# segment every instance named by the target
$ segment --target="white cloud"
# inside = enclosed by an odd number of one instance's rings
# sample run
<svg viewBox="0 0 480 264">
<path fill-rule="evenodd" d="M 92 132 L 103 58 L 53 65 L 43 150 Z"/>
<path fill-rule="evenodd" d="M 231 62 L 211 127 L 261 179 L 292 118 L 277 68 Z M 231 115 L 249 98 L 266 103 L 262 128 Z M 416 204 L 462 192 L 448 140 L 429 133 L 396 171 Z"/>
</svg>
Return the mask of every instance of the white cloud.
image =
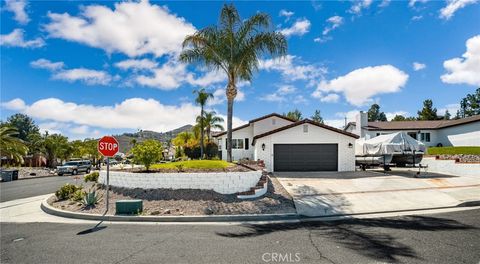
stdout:
<svg viewBox="0 0 480 264">
<path fill-rule="evenodd" d="M 68 82 L 81 81 L 89 85 L 106 85 L 111 82 L 113 78 L 107 72 L 82 68 L 63 70 L 53 74 L 52 78 L 54 79 L 68 81 Z"/>
<path fill-rule="evenodd" d="M 85 125 L 77 125 L 70 123 L 51 121 L 43 122 L 38 124 L 41 134 L 48 132 L 50 134 L 60 134 L 67 135 L 70 140 L 82 139 L 87 138 L 96 138 L 100 137 L 101 133 L 98 129 L 94 129 L 89 126 Z"/>
<path fill-rule="evenodd" d="M 440 10 L 440 14 L 439 17 L 443 19 L 448 20 L 460 9 L 464 8 L 465 6 L 477 3 L 480 0 L 447 0 L 447 4 L 445 7 Z"/>
<path fill-rule="evenodd" d="M 353 5 L 351 7 L 348 12 L 353 14 L 360 15 L 363 9 L 366 9 L 370 7 L 373 1 L 374 0 L 362 0 L 358 1 L 355 1 Z"/>
<path fill-rule="evenodd" d="M 325 37 L 318 37 L 314 39 L 314 42 L 320 43 L 324 43 L 330 40 L 332 40 L 332 37 L 328 36 L 323 36 Z"/>
<path fill-rule="evenodd" d="M 24 37 L 24 30 L 17 28 L 12 31 L 12 32 L 8 34 L 4 34 L 0 35 L 0 45 L 10 47 L 34 48 L 38 48 L 43 46 L 46 44 L 45 43 L 43 39 L 39 37 L 31 40 L 25 40 Z"/>
<path fill-rule="evenodd" d="M 187 124 L 194 124 L 196 116 L 200 113 L 200 108 L 190 103 L 186 103 L 179 105 L 165 105 L 158 101 L 153 99 L 133 98 L 127 99 L 118 104 L 113 105 L 102 105 L 80 104 L 72 102 L 65 102 L 57 98 L 47 98 L 35 102 L 30 105 L 26 105 L 22 112 L 38 120 L 73 124 L 79 126 L 83 126 L 96 127 L 106 129 L 126 129 L 137 128 L 162 132 L 177 128 Z M 233 120 L 235 125 L 241 124 L 246 122 L 236 117 Z M 75 132 L 80 132 L 85 128 L 77 128 Z M 1 106 L 8 105 L 9 101 Z"/>
<path fill-rule="evenodd" d="M 391 121 L 396 115 L 401 115 L 405 117 L 408 117 L 408 112 L 404 111 L 396 111 L 394 112 L 385 112 L 385 113 L 387 120 Z"/>
<path fill-rule="evenodd" d="M 287 21 L 291 18 L 290 17 L 294 15 L 294 12 L 283 9 L 281 11 L 280 9 L 279 16 L 284 17 L 285 17 L 285 21 Z"/>
<path fill-rule="evenodd" d="M 380 8 L 384 8 L 390 5 L 391 1 L 392 0 L 384 0 L 378 5 Z"/>
<path fill-rule="evenodd" d="M 343 93 L 347 101 L 353 105 L 360 106 L 368 103 L 372 101 L 372 96 L 384 93 L 391 93 L 398 92 L 406 83 L 409 76 L 405 73 L 391 65 L 382 65 L 380 66 L 368 67 L 357 69 L 345 75 L 329 81 L 321 81 L 316 90 L 311 96 L 318 96 L 323 93 L 331 92 L 338 93 Z"/>
<path fill-rule="evenodd" d="M 429 0 L 409 0 L 408 6 L 412 8 L 414 8 L 417 2 L 418 3 L 425 3 Z"/>
<path fill-rule="evenodd" d="M 25 109 L 26 107 L 26 105 L 24 101 L 18 98 L 17 98 L 10 101 L 1 103 L 1 106 L 4 108 L 15 111 L 21 111 Z"/>
<path fill-rule="evenodd" d="M 284 95 L 293 93 L 297 90 L 296 89 L 294 86 L 290 85 L 281 85 L 277 90 L 278 93 Z"/>
<path fill-rule="evenodd" d="M 123 70 L 133 69 L 134 70 L 147 70 L 155 68 L 159 65 L 154 61 L 147 59 L 143 59 L 139 60 L 135 59 L 129 59 L 115 63 L 115 66 Z"/>
<path fill-rule="evenodd" d="M 419 71 L 424 69 L 426 68 L 426 64 L 421 63 L 417 62 L 414 62 L 412 65 L 412 66 L 415 71 Z"/>
<path fill-rule="evenodd" d="M 197 86 L 208 86 L 217 83 L 225 82 L 227 79 L 226 75 L 222 72 L 216 71 L 210 71 L 208 72 L 207 72 L 202 76 L 195 79 L 191 74 L 187 75 L 187 79 L 186 80 L 189 84 Z"/>
<path fill-rule="evenodd" d="M 331 93 L 326 95 L 321 98 L 320 99 L 321 102 L 337 102 L 339 99 L 339 95 L 337 94 Z"/>
<path fill-rule="evenodd" d="M 78 16 L 73 16 L 67 13 L 60 14 L 56 13 L 48 13 L 47 15 L 51 21 L 44 27 L 51 37 L 64 39 L 81 43 L 104 50 L 108 53 L 120 52 L 132 57 L 148 54 L 152 54 L 158 57 L 168 54 L 177 54 L 181 49 L 181 44 L 186 35 L 195 33 L 195 28 L 184 19 L 173 14 L 165 7 L 151 4 L 147 1 L 133 2 L 128 1 L 115 4 L 113 10 L 106 6 L 95 4 L 84 7 Z"/>
<path fill-rule="evenodd" d="M 46 59 L 42 59 L 44 58 L 34 61 L 30 62 L 30 65 L 34 68 L 46 69 L 52 71 L 63 69 L 65 66 L 63 62 L 52 62 Z"/>
<path fill-rule="evenodd" d="M 419 16 L 414 16 L 410 19 L 413 21 L 418 21 L 422 19 L 424 17 L 421 15 L 417 15 Z"/>
<path fill-rule="evenodd" d="M 18 23 L 23 24 L 27 24 L 30 20 L 28 15 L 26 11 L 27 4 L 26 0 L 6 0 L 5 3 L 5 9 L 13 13 L 14 13 L 14 18 Z"/>
<path fill-rule="evenodd" d="M 441 76 L 442 82 L 452 84 L 466 84 L 476 86 L 480 86 L 480 34 L 467 40 L 466 45 L 466 51 L 460 59 L 459 57 L 444 61 L 443 65 L 447 73 Z"/>
<path fill-rule="evenodd" d="M 456 103 L 452 104 L 448 104 L 443 107 L 444 108 L 439 108 L 437 112 L 439 115 L 443 115 L 446 113 L 447 109 L 448 111 L 453 117 L 457 112 L 459 109 L 460 111 L 460 104 Z"/>
<path fill-rule="evenodd" d="M 280 34 L 281 33 L 287 37 L 297 35 L 297 36 L 301 36 L 309 32 L 309 30 L 311 26 L 311 24 L 309 20 L 305 18 L 296 21 L 291 27 L 285 28 L 280 30 Z"/>
<path fill-rule="evenodd" d="M 287 95 L 294 93 L 297 89 L 294 86 L 290 85 L 280 85 L 277 90 L 273 93 L 267 94 L 259 98 L 263 101 L 274 102 L 282 102 L 287 101 Z"/>
<path fill-rule="evenodd" d="M 281 72 L 282 75 L 286 81 L 307 80 L 313 80 L 323 76 L 327 71 L 327 69 L 323 67 L 317 67 L 312 65 L 308 65 L 298 63 L 299 58 L 292 55 L 288 55 L 282 58 L 262 60 L 259 61 L 259 69 L 269 71 L 273 70 Z"/>
<path fill-rule="evenodd" d="M 293 103 L 296 104 L 307 104 L 308 102 L 308 100 L 302 95 L 296 95 L 294 99 L 293 98 Z"/>
<path fill-rule="evenodd" d="M 104 71 L 94 70 L 82 68 L 65 69 L 65 64 L 62 62 L 52 62 L 49 60 L 43 58 L 31 62 L 30 65 L 35 68 L 46 69 L 52 73 L 52 79 L 68 81 L 68 82 L 81 81 L 88 85 L 106 85 L 110 83 L 114 79 L 111 75 Z"/>
<path fill-rule="evenodd" d="M 324 35 L 326 35 L 331 31 L 339 27 L 343 24 L 344 20 L 343 17 L 337 16 L 332 16 L 326 20 L 329 24 L 329 25 L 325 27 L 322 33 Z"/>
<path fill-rule="evenodd" d="M 273 94 L 267 94 L 262 97 L 258 98 L 263 101 L 274 102 L 282 102 L 286 101 L 286 98 L 283 96 L 276 93 L 271 93 Z"/>
<path fill-rule="evenodd" d="M 325 118 L 324 122 L 328 125 L 334 127 L 338 128 L 342 128 L 345 126 L 345 122 L 353 122 L 355 121 L 355 117 L 359 112 L 359 110 L 350 110 L 352 111 L 344 112 L 337 112 L 335 115 L 336 118 Z"/>
</svg>

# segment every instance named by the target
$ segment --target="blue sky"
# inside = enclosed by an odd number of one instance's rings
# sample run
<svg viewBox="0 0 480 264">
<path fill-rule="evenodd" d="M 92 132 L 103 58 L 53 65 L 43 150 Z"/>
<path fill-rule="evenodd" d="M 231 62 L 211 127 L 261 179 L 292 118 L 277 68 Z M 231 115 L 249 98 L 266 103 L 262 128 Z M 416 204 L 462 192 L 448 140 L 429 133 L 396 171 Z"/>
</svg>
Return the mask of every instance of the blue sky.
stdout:
<svg viewBox="0 0 480 264">
<path fill-rule="evenodd" d="M 199 110 L 194 104 L 192 90 L 206 88 L 217 96 L 207 106 L 222 115 L 226 115 L 226 105 L 224 93 L 225 79 L 222 73 L 210 72 L 197 65 L 184 65 L 177 60 L 184 36 L 204 27 L 216 23 L 223 1 L 119 2 L 38 1 L 10 0 L 1 2 L 1 120 L 14 113 L 22 112 L 32 116 L 42 129 L 65 134 L 72 138 L 81 138 L 147 129 L 165 131 L 193 122 Z M 441 114 L 449 108 L 453 115 L 460 99 L 480 86 L 480 4 L 478 0 L 426 1 L 363 1 L 292 2 L 234 2 L 243 18 L 258 12 L 266 12 L 272 17 L 272 29 L 283 32 L 288 38 L 288 55 L 279 61 L 266 57 L 260 61 L 260 68 L 251 83 L 240 82 L 239 95 L 234 107 L 234 126 L 253 118 L 273 112 L 283 113 L 298 107 L 307 118 L 318 108 L 329 125 L 340 127 L 344 118 L 353 119 L 355 111 L 368 109 L 371 103 L 377 102 L 390 118 L 395 114 L 415 115 L 423 100 L 431 98 Z"/>
</svg>

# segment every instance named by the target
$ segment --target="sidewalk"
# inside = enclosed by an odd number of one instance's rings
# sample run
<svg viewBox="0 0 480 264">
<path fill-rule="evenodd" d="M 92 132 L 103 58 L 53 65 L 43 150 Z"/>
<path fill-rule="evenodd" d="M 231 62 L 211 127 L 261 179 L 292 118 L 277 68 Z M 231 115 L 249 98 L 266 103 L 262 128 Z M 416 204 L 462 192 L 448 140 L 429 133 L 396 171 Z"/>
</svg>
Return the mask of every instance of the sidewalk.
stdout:
<svg viewBox="0 0 480 264">
<path fill-rule="evenodd" d="M 321 175 L 317 178 L 312 177 L 302 178 L 298 176 L 278 178 L 287 191 L 292 195 L 298 214 L 306 216 L 327 216 L 345 214 L 356 214 L 439 208 L 456 206 L 466 201 L 480 200 L 480 177 L 470 177 L 464 176 L 460 177 L 432 174 L 424 178 L 414 178 L 401 171 L 393 171 L 390 175 L 374 174 L 370 177 L 349 178 L 333 177 L 328 178 Z"/>
</svg>

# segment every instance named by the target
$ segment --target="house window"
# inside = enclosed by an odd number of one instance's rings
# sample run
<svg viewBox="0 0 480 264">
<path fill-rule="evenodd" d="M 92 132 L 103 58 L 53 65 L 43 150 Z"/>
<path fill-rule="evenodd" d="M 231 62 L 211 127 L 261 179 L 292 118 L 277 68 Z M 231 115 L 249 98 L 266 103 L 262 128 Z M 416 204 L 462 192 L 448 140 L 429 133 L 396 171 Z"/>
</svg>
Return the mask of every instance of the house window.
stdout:
<svg viewBox="0 0 480 264">
<path fill-rule="evenodd" d="M 303 131 L 304 133 L 308 133 L 308 125 L 304 124 L 306 125 L 303 125 Z"/>
<path fill-rule="evenodd" d="M 425 133 L 421 133 L 420 135 L 420 139 L 421 141 L 425 141 Z"/>
<path fill-rule="evenodd" d="M 218 150 L 222 150 L 222 143 L 221 145 L 222 141 L 221 139 L 218 139 Z"/>
<path fill-rule="evenodd" d="M 243 149 L 244 147 L 244 140 L 242 139 L 232 139 L 232 149 Z"/>
<path fill-rule="evenodd" d="M 245 138 L 245 150 L 248 150 L 249 148 L 249 139 L 247 138 Z"/>
<path fill-rule="evenodd" d="M 272 119 L 272 125 L 276 125 L 276 119 Z"/>
<path fill-rule="evenodd" d="M 425 140 L 426 142 L 430 142 L 430 133 L 425 133 Z"/>
<path fill-rule="evenodd" d="M 380 133 L 376 133 L 376 136 L 380 136 Z"/>
</svg>

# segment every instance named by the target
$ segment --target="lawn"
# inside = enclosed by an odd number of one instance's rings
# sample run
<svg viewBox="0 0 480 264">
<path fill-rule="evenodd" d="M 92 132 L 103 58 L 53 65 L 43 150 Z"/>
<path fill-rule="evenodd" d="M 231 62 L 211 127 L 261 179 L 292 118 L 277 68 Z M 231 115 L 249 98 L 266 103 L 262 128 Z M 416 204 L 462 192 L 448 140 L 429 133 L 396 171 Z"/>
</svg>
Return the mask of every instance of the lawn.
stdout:
<svg viewBox="0 0 480 264">
<path fill-rule="evenodd" d="M 427 153 L 430 155 L 440 155 L 444 154 L 451 155 L 459 154 L 476 155 L 480 155 L 480 147 L 432 147 L 428 148 Z"/>
<path fill-rule="evenodd" d="M 176 169 L 179 167 L 181 167 L 185 169 L 223 169 L 234 165 L 235 164 L 231 163 L 221 160 L 192 160 L 188 161 L 182 161 L 174 162 L 159 164 L 155 164 L 151 166 L 151 169 Z"/>
</svg>

